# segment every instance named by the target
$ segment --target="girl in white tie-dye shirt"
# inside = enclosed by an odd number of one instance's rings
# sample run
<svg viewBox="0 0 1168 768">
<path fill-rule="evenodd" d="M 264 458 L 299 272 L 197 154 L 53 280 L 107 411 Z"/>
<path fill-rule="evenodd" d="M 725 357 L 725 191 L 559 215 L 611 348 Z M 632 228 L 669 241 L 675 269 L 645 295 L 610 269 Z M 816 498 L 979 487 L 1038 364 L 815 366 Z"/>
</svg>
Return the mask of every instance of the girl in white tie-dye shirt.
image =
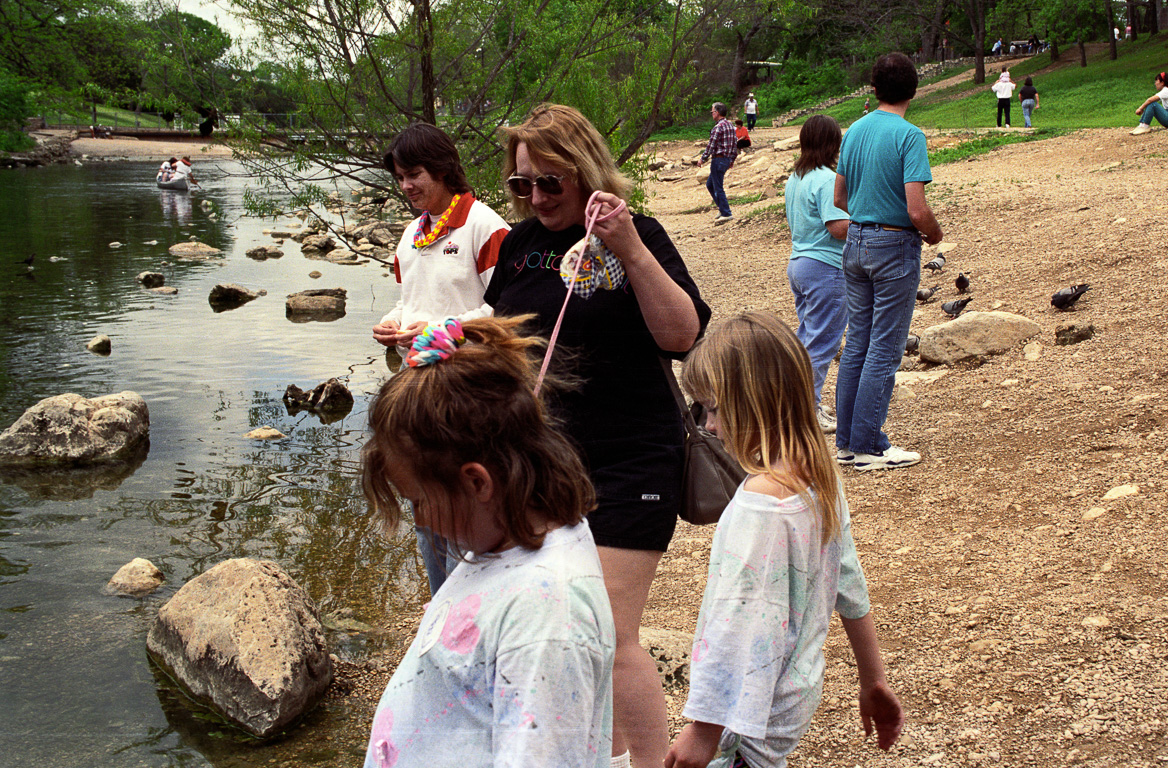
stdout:
<svg viewBox="0 0 1168 768">
<path fill-rule="evenodd" d="M 402 517 L 398 497 L 411 501 L 417 521 L 456 544 L 465 555 L 426 608 L 418 633 L 387 686 L 376 711 L 365 761 L 366 768 L 533 766 L 608 767 L 612 735 L 612 669 L 616 636 L 596 550 L 584 516 L 594 505 L 594 492 L 575 449 L 551 426 L 533 392 L 535 377 L 529 352 L 539 342 L 514 335 L 518 319 L 455 320 L 428 327 L 415 338 L 404 369 L 384 385 L 370 408 L 371 438 L 364 451 L 362 475 L 367 497 L 390 531 Z"/>
<path fill-rule="evenodd" d="M 674 741 L 664 768 L 781 768 L 808 726 L 820 700 L 825 664 L 822 650 L 833 610 L 839 611 L 857 661 L 860 683 L 860 712 L 866 733 L 875 725 L 880 748 L 888 750 L 904 726 L 901 706 L 885 680 L 863 575 L 850 530 L 850 520 L 836 465 L 816 420 L 812 369 L 807 353 L 790 329 L 770 314 L 748 313 L 729 320 L 697 344 L 684 365 L 683 384 L 708 410 L 707 427 L 720 437 L 749 474 L 723 513 L 713 539 L 709 573 L 692 651 L 690 692 L 683 714 L 693 720 Z"/>
</svg>

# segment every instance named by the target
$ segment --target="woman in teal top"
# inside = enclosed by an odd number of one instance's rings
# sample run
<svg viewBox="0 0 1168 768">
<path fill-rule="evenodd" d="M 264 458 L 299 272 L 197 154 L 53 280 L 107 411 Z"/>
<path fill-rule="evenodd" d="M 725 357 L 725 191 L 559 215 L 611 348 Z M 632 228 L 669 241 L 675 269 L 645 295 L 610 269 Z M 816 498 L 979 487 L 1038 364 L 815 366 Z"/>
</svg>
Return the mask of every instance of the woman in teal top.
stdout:
<svg viewBox="0 0 1168 768">
<path fill-rule="evenodd" d="M 847 324 L 845 280 L 842 270 L 842 253 L 849 223 L 848 213 L 834 205 L 835 168 L 842 136 L 840 127 L 833 118 L 823 115 L 810 117 L 800 130 L 800 153 L 785 189 L 786 212 L 792 240 L 792 251 L 787 273 L 795 300 L 798 319 L 797 337 L 809 353 L 814 375 L 814 391 L 820 427 L 827 433 L 835 432 L 835 420 L 820 403 L 822 388 L 830 365 L 837 353 Z"/>
</svg>

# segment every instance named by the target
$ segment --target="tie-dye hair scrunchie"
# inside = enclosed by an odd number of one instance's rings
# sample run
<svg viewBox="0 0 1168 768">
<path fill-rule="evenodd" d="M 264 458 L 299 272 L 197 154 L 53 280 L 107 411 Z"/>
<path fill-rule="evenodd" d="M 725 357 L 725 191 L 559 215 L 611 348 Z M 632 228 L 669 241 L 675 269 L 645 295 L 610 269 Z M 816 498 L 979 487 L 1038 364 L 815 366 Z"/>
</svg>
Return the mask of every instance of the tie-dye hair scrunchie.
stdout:
<svg viewBox="0 0 1168 768">
<path fill-rule="evenodd" d="M 456 318 L 448 318 L 438 324 L 429 325 L 416 336 L 406 358 L 407 366 L 416 368 L 430 365 L 448 358 L 467 341 L 460 323 Z"/>
</svg>

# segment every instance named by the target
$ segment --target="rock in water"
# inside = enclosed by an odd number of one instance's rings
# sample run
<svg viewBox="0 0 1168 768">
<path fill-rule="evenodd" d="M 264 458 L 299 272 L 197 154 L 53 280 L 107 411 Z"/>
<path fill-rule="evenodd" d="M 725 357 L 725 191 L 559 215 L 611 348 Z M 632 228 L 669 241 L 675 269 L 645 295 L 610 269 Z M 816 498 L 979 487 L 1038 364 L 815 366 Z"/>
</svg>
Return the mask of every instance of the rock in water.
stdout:
<svg viewBox="0 0 1168 768">
<path fill-rule="evenodd" d="M 921 335 L 919 350 L 920 357 L 925 362 L 950 364 L 964 360 L 1002 353 L 1039 333 L 1041 329 L 1039 325 L 1024 317 L 1000 311 L 985 312 L 970 312 L 956 319 L 926 329 Z"/>
<path fill-rule="evenodd" d="M 138 282 L 142 284 L 146 288 L 156 288 L 164 285 L 165 281 L 164 275 L 160 273 L 147 271 L 138 274 L 136 278 Z"/>
<path fill-rule="evenodd" d="M 342 287 L 333 289 L 312 289 L 286 296 L 286 316 L 291 322 L 331 321 L 345 317 L 347 293 Z"/>
<path fill-rule="evenodd" d="M 150 593 L 163 583 L 163 573 L 151 562 L 143 558 L 134 558 L 131 562 L 121 567 L 107 584 L 104 590 L 106 594 L 139 597 Z"/>
<path fill-rule="evenodd" d="M 317 385 L 311 392 L 306 392 L 294 384 L 288 386 L 283 396 L 288 411 L 293 414 L 301 410 L 307 410 L 320 414 L 343 416 L 351 410 L 355 400 L 350 392 L 336 377 Z"/>
<path fill-rule="evenodd" d="M 214 311 L 219 312 L 237 308 L 259 297 L 262 293 L 252 291 L 242 286 L 235 284 L 227 283 L 225 284 L 218 284 L 213 287 L 208 297 L 208 301 Z"/>
<path fill-rule="evenodd" d="M 204 260 L 221 255 L 221 250 L 196 241 L 175 244 L 169 248 L 169 253 L 173 256 L 184 259 L 193 260 Z"/>
<path fill-rule="evenodd" d="M 109 355 L 112 350 L 112 343 L 110 338 L 105 335 L 98 335 L 89 341 L 86 346 L 89 351 L 99 355 Z"/>
<path fill-rule="evenodd" d="M 0 465 L 61 464 L 66 463 L 79 464 L 117 461 L 130 458 L 149 435 L 149 411 L 143 398 L 134 392 L 126 391 L 117 394 L 88 399 L 76 394 L 68 393 L 44 399 L 30 408 L 0 435 Z"/>
<path fill-rule="evenodd" d="M 257 246 L 246 251 L 246 257 L 261 261 L 274 258 L 280 258 L 284 255 L 283 251 L 276 247 L 272 246 Z"/>
<path fill-rule="evenodd" d="M 146 640 L 150 657 L 183 685 L 197 700 L 208 702 L 227 718 L 262 739 L 275 734 L 314 707 L 332 681 L 333 669 L 316 607 L 303 589 L 272 561 L 233 559 L 221 563 L 184 585 L 162 609 Z"/>
</svg>

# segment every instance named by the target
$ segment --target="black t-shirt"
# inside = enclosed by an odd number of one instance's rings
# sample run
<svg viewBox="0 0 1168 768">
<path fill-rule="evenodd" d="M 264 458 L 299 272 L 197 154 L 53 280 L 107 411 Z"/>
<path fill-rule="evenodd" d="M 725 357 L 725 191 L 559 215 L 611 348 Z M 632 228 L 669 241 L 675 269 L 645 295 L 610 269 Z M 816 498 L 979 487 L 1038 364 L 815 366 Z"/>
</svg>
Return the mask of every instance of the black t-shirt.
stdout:
<svg viewBox="0 0 1168 768">
<path fill-rule="evenodd" d="M 645 323 L 636 297 L 628 281 L 616 290 L 597 290 L 589 299 L 571 296 L 552 360 L 551 371 L 569 374 L 580 383 L 570 391 L 553 394 L 548 404 L 563 421 L 568 432 L 584 448 L 591 463 L 617 460 L 636 444 L 679 445 L 683 437 L 680 416 L 659 359 L 684 355 L 660 351 Z M 502 242 L 498 263 L 483 299 L 501 316 L 536 313 L 534 332 L 549 338 L 568 291 L 558 272 L 563 254 L 584 236 L 584 226 L 574 226 L 559 232 L 549 231 L 534 216 L 513 228 Z M 703 332 L 711 314 L 667 233 L 655 219 L 634 214 L 634 225 L 641 239 L 669 275 L 692 298 Z M 602 451 L 616 451 L 605 459 L 597 453 Z"/>
<path fill-rule="evenodd" d="M 1031 85 L 1025 85 L 1020 89 L 1019 94 L 1020 100 L 1035 99 L 1038 93 L 1036 88 Z"/>
</svg>

